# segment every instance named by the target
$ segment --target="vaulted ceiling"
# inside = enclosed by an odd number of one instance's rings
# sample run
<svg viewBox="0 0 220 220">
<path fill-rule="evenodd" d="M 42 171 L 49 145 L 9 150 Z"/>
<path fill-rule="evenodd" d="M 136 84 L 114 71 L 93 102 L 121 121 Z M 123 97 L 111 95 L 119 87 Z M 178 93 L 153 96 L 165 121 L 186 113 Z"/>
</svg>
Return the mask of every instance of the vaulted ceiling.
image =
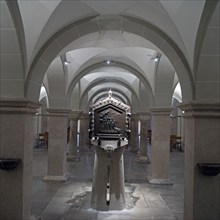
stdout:
<svg viewBox="0 0 220 220">
<path fill-rule="evenodd" d="M 24 96 L 31 99 L 39 100 L 42 82 L 49 100 L 49 106 L 55 108 L 66 108 L 87 110 L 90 104 L 106 96 L 107 92 L 111 89 L 115 97 L 131 105 L 133 111 L 143 111 L 152 106 L 171 106 L 173 96 L 181 101 L 181 95 L 180 88 L 174 93 L 177 83 L 181 85 L 183 100 L 192 100 L 196 98 L 207 98 L 200 89 L 202 77 L 204 82 L 205 72 L 201 71 L 202 63 L 200 53 L 207 55 L 209 50 L 215 55 L 214 59 L 219 58 L 219 49 L 211 47 L 207 40 L 207 35 L 214 42 L 218 43 L 219 32 L 215 34 L 213 29 L 206 28 L 215 24 L 218 28 L 219 1 L 186 1 L 182 0 L 168 1 L 136 1 L 113 1 L 109 0 L 97 1 L 54 0 L 50 1 L 39 0 L 27 1 L 23 0 L 7 1 L 2 0 L 1 5 L 1 32 L 3 49 L 1 53 L 9 55 L 16 60 L 14 67 L 10 70 L 16 84 L 16 93 L 8 90 L 14 86 L 12 84 L 3 89 L 4 96 Z M 219 88 L 219 78 L 217 86 L 215 76 L 207 85 L 215 90 L 210 96 L 214 95 Z M 4 83 L 12 83 L 8 74 L 3 78 Z M 10 66 L 7 60 L 3 60 L 5 66 Z M 214 69 L 214 73 L 218 73 L 218 69 Z"/>
</svg>

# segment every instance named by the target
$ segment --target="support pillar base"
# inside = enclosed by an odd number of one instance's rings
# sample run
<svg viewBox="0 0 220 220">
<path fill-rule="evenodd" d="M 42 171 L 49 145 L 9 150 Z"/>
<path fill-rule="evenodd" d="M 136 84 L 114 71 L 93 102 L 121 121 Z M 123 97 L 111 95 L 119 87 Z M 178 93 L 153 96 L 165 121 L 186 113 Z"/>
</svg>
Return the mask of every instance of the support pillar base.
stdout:
<svg viewBox="0 0 220 220">
<path fill-rule="evenodd" d="M 150 164 L 150 160 L 148 156 L 146 155 L 140 155 L 142 156 L 138 156 L 136 160 L 137 162 Z"/>
<path fill-rule="evenodd" d="M 62 176 L 48 175 L 43 178 L 44 181 L 57 181 L 64 182 L 69 178 L 69 174 L 65 173 L 67 174 L 65 174 Z"/>
<path fill-rule="evenodd" d="M 67 162 L 70 162 L 79 161 L 78 156 L 72 156 L 68 155 L 67 158 Z"/>
<path fill-rule="evenodd" d="M 173 181 L 172 183 L 169 179 L 154 179 L 148 176 L 146 178 L 150 184 L 155 185 L 173 185 Z"/>
<path fill-rule="evenodd" d="M 138 151 L 138 149 L 134 148 L 130 148 L 130 152 L 135 153 L 139 152 Z"/>
</svg>

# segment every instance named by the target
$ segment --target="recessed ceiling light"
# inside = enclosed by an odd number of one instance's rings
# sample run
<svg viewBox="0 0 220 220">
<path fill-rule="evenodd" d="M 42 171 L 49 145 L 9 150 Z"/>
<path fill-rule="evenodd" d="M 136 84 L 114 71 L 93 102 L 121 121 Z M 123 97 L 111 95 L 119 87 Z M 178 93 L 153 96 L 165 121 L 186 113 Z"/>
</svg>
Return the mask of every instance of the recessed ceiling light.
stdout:
<svg viewBox="0 0 220 220">
<path fill-rule="evenodd" d="M 109 64 L 111 63 L 111 60 L 107 60 L 106 63 Z"/>
</svg>

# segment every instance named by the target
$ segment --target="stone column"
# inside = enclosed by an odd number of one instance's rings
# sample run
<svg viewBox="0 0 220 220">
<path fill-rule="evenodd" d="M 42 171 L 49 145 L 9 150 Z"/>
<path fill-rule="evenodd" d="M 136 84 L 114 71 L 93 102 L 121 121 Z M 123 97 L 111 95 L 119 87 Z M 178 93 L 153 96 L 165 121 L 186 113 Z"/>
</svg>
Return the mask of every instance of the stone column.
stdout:
<svg viewBox="0 0 220 220">
<path fill-rule="evenodd" d="M 131 137 L 130 135 L 131 141 L 130 140 L 131 144 L 131 148 L 130 151 L 135 152 L 137 152 L 139 150 L 138 147 L 138 119 L 137 114 L 132 114 L 131 119 Z"/>
<path fill-rule="evenodd" d="M 36 112 L 36 109 L 40 107 L 39 103 L 32 102 L 26 99 L 1 99 L 0 102 L 0 155 L 1 161 L 5 158 L 19 158 L 21 161 L 15 169 L 11 170 L 4 170 L 0 169 L 0 219 L 9 220 L 27 220 L 31 219 L 32 190 L 32 169 L 33 155 L 34 133 L 33 117 Z"/>
<path fill-rule="evenodd" d="M 163 108 L 157 107 L 159 108 L 154 108 L 150 109 L 152 127 L 151 154 L 151 160 L 150 175 L 148 178 L 149 182 L 153 184 L 172 184 L 169 179 L 169 171 L 170 149 L 170 141 L 171 121 L 170 114 L 172 110 L 173 109 L 169 107 L 165 108 Z"/>
<path fill-rule="evenodd" d="M 138 119 L 139 119 L 141 124 L 140 133 L 140 151 L 138 156 L 137 161 L 141 162 L 145 162 L 150 163 L 150 161 L 148 153 L 148 126 L 149 118 L 149 113 L 145 112 L 139 112 L 138 115 Z"/>
<path fill-rule="evenodd" d="M 49 180 L 64 181 L 69 177 L 66 173 L 66 155 L 67 137 L 68 119 L 70 112 L 70 110 L 62 109 L 48 109 L 48 116 L 49 134 L 48 139 L 49 137 L 48 156 L 48 167 L 47 176 L 44 177 L 44 180 Z"/>
<path fill-rule="evenodd" d="M 69 149 L 69 153 L 67 157 L 67 161 L 75 161 L 77 158 L 77 123 L 79 119 L 80 113 L 82 112 L 78 111 L 73 111 L 71 112 L 70 121 L 70 132 Z"/>
<path fill-rule="evenodd" d="M 89 145 L 89 131 L 88 133 L 89 125 L 89 113 L 85 112 L 81 114 L 80 119 L 80 147 L 88 147 Z"/>
<path fill-rule="evenodd" d="M 209 219 L 216 220 L 220 220 L 220 211 L 219 207 L 220 203 L 220 174 L 213 176 L 208 176 L 201 174 L 198 168 L 198 163 L 218 163 L 220 166 L 220 102 L 199 102 L 196 101 L 188 103 L 182 103 L 179 107 L 186 112 L 183 114 L 184 120 L 185 144 L 185 174 L 184 197 L 184 220 L 204 220 Z"/>
</svg>

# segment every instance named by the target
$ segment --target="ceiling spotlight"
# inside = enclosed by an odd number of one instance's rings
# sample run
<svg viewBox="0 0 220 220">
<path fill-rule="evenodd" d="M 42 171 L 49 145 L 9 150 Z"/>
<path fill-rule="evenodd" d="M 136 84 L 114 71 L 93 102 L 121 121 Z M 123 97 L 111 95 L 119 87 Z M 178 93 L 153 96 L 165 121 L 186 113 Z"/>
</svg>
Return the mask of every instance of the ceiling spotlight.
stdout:
<svg viewBox="0 0 220 220">
<path fill-rule="evenodd" d="M 111 60 L 107 60 L 106 63 L 109 64 L 111 63 Z"/>
<path fill-rule="evenodd" d="M 64 65 L 67 65 L 71 63 L 68 61 L 64 61 Z"/>
<path fill-rule="evenodd" d="M 159 54 L 158 52 L 155 57 L 154 55 L 151 59 L 151 60 L 155 60 L 153 61 L 158 62 L 161 56 L 160 52 Z"/>
</svg>

